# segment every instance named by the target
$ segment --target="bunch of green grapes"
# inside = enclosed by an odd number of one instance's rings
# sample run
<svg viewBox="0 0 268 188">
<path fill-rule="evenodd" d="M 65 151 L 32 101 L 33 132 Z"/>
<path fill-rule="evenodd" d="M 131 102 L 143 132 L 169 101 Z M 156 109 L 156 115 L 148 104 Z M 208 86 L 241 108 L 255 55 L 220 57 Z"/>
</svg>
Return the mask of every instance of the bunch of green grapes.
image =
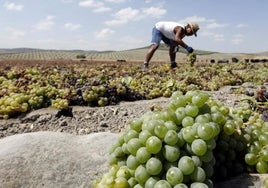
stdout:
<svg viewBox="0 0 268 188">
<path fill-rule="evenodd" d="M 261 118 L 261 114 L 255 113 L 250 116 L 249 121 L 243 126 L 245 126 L 243 130 L 243 135 L 245 142 L 247 145 L 247 152 L 245 156 L 245 161 L 249 167 L 248 168 L 249 172 L 267 173 L 268 171 L 268 122 L 264 122 Z"/>
<path fill-rule="evenodd" d="M 191 66 L 194 65 L 195 61 L 196 63 L 196 54 L 194 53 L 188 53 L 187 56 L 187 62 L 191 62 L 190 63 Z"/>
<path fill-rule="evenodd" d="M 66 99 L 56 98 L 58 99 L 53 99 L 52 102 L 51 106 L 54 108 L 61 110 L 62 109 L 67 109 L 69 107 L 69 103 L 67 99 Z"/>
<path fill-rule="evenodd" d="M 242 119 L 245 123 L 246 122 L 250 119 L 249 118 L 253 112 L 253 111 L 250 105 L 248 104 L 246 104 L 240 107 L 238 107 L 234 109 L 232 109 L 232 113 L 233 115 L 238 117 Z"/>
<path fill-rule="evenodd" d="M 99 97 L 97 93 L 92 90 L 85 90 L 87 91 L 83 92 L 82 96 L 84 101 L 91 103 L 92 103 L 98 100 Z"/>
<path fill-rule="evenodd" d="M 91 106 L 104 106 L 108 104 L 109 102 L 108 98 L 104 96 L 108 95 L 106 94 L 107 90 L 105 86 L 104 85 L 100 85 L 98 86 L 91 86 L 91 88 L 84 91 L 83 90 L 82 96 L 84 101 L 85 101 Z"/>
<path fill-rule="evenodd" d="M 11 116 L 17 113 L 23 113 L 28 111 L 29 110 L 29 106 L 27 102 L 29 98 L 29 96 L 21 93 L 12 93 L 9 95 L 7 95 L 1 98 L 0 99 L 0 115 L 2 115 L 4 119 L 8 119 Z"/>
<path fill-rule="evenodd" d="M 225 120 L 222 124 L 222 129 L 218 137 L 216 142 L 216 146 L 213 152 L 216 159 L 214 169 L 213 181 L 218 181 L 225 180 L 231 177 L 233 177 L 246 171 L 246 165 L 243 159 L 246 153 L 246 145 L 243 139 L 243 135 L 241 133 L 241 129 L 243 125 L 243 117 L 237 115 L 237 113 L 233 115 L 231 110 L 227 107 L 219 103 L 215 105 L 211 108 L 213 113 L 219 113 L 219 112 L 225 116 L 230 117 Z M 239 108 L 242 109 L 244 108 Z"/>
<path fill-rule="evenodd" d="M 42 96 L 31 95 L 28 101 L 28 105 L 29 104 L 31 109 L 38 109 L 42 107 L 44 102 L 44 97 Z"/>
<path fill-rule="evenodd" d="M 231 120 L 228 107 L 215 105 L 216 103 L 211 102 L 207 93 L 199 91 L 188 91 L 185 95 L 178 91 L 173 93 L 166 109 L 154 112 L 149 112 L 131 122 L 128 130 L 122 134 L 115 144 L 111 147 L 110 154 L 110 171 L 104 175 L 101 179 L 95 181 L 94 187 L 159 187 L 163 188 L 168 187 L 214 187 L 211 179 L 214 174 L 214 166 L 216 162 L 213 151 L 215 150 L 217 141 L 222 130 L 225 128 L 228 134 L 236 131 L 227 125 Z"/>
</svg>

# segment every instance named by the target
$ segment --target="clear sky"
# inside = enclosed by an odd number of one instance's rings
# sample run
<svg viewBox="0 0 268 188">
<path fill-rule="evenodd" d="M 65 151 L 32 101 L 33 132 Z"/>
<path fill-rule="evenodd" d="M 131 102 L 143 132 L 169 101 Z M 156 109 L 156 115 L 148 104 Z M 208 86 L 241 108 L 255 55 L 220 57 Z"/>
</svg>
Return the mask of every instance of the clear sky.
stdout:
<svg viewBox="0 0 268 188">
<path fill-rule="evenodd" d="M 49 49 L 57 49 L 70 50 L 74 49 L 89 50 L 122 50 L 143 47 L 149 45 L 151 40 L 151 32 L 152 28 L 157 21 L 175 21 L 184 23 L 190 21 L 195 21 L 201 26 L 197 37 L 185 37 L 184 41 L 195 49 L 223 52 L 241 52 L 250 53 L 268 51 L 268 39 L 267 35 L 268 31 L 268 0 L 7 0 L 0 0 L 0 48 L 16 48 L 23 47 Z"/>
</svg>

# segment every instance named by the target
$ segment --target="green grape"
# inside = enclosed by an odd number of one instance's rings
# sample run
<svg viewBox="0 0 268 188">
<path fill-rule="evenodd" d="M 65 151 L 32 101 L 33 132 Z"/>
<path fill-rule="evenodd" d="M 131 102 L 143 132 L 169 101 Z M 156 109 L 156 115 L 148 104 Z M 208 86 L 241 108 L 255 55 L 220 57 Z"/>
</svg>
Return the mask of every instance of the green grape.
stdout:
<svg viewBox="0 0 268 188">
<path fill-rule="evenodd" d="M 160 139 L 164 139 L 165 136 L 168 130 L 166 126 L 165 128 L 164 122 L 163 124 L 159 124 L 155 125 L 154 131 L 155 135 L 159 137 Z"/>
<path fill-rule="evenodd" d="M 196 130 L 191 126 L 189 126 L 182 129 L 182 135 L 184 140 L 189 143 L 193 142 L 193 141 L 197 135 Z"/>
<path fill-rule="evenodd" d="M 191 157 L 187 156 L 184 156 L 180 158 L 178 164 L 179 169 L 181 170 L 184 175 L 189 175 L 193 172 L 195 168 L 195 164 Z"/>
<path fill-rule="evenodd" d="M 228 135 L 232 135 L 235 131 L 235 127 L 236 128 L 234 124 L 230 122 L 226 122 L 223 127 L 224 132 Z"/>
<path fill-rule="evenodd" d="M 125 154 L 122 149 L 122 147 L 118 147 L 114 150 L 113 154 L 114 154 L 116 158 L 121 158 L 125 156 Z"/>
<path fill-rule="evenodd" d="M 191 91 L 187 91 L 185 95 L 184 95 L 186 99 L 184 99 L 188 102 L 193 102 L 191 101 L 193 96 L 197 95 L 198 91 L 194 90 L 189 90 Z"/>
<path fill-rule="evenodd" d="M 148 130 L 144 130 L 140 132 L 139 135 L 139 139 L 144 146 L 148 138 L 152 136 L 152 135 Z"/>
<path fill-rule="evenodd" d="M 177 118 L 178 125 L 181 125 L 182 123 L 182 121 L 186 115 L 185 110 L 183 107 L 180 107 L 176 109 L 175 114 Z"/>
<path fill-rule="evenodd" d="M 163 124 L 167 127 L 168 130 L 172 130 L 177 131 L 178 129 L 177 125 L 172 121 L 167 121 Z"/>
<path fill-rule="evenodd" d="M 129 169 L 135 170 L 140 164 L 141 163 L 137 160 L 136 156 L 130 155 L 127 157 L 126 164 Z"/>
<path fill-rule="evenodd" d="M 193 172 L 190 176 L 191 180 L 194 182 L 204 182 L 206 178 L 206 175 L 204 170 L 202 170 L 204 169 L 200 167 L 196 167 Z"/>
<path fill-rule="evenodd" d="M 138 138 L 139 134 L 137 131 L 130 129 L 124 134 L 124 142 L 127 143 L 130 139 L 134 138 Z"/>
<path fill-rule="evenodd" d="M 162 148 L 162 142 L 159 138 L 155 136 L 152 136 L 148 138 L 146 142 L 146 147 L 148 151 L 152 154 L 155 154 L 159 152 Z"/>
<path fill-rule="evenodd" d="M 192 103 L 198 107 L 200 108 L 201 107 L 206 103 L 209 98 L 209 95 L 208 94 L 204 92 L 202 92 L 198 93 L 199 94 L 193 96 L 192 99 Z"/>
<path fill-rule="evenodd" d="M 161 161 L 157 158 L 153 157 L 149 159 L 146 163 L 146 169 L 149 174 L 154 175 L 158 175 L 161 171 L 163 166 Z"/>
<path fill-rule="evenodd" d="M 152 135 L 156 134 L 154 133 L 155 125 L 157 125 L 159 123 L 158 120 L 151 120 L 149 121 L 144 121 L 142 125 L 142 131 L 146 130 L 149 131 Z"/>
<path fill-rule="evenodd" d="M 188 188 L 188 186 L 187 185 L 183 183 L 180 183 L 176 185 L 172 188 Z"/>
<path fill-rule="evenodd" d="M 196 139 L 192 142 L 191 147 L 191 149 L 195 155 L 200 156 L 202 156 L 206 153 L 207 149 L 207 145 L 205 141 L 201 139 Z"/>
<path fill-rule="evenodd" d="M 164 138 L 164 142 L 169 145 L 175 145 L 178 141 L 179 140 L 177 132 L 174 130 L 168 130 Z"/>
<path fill-rule="evenodd" d="M 192 126 L 194 123 L 194 118 L 190 116 L 185 116 L 182 121 L 182 126 L 185 127 Z"/>
<path fill-rule="evenodd" d="M 187 106 L 186 104 L 185 111 L 186 115 L 192 117 L 196 117 L 198 115 L 199 111 L 198 107 L 196 105 L 192 104 L 188 104 Z"/>
<path fill-rule="evenodd" d="M 260 153 L 260 156 L 263 161 L 268 162 L 268 147 L 264 148 L 263 148 Z"/>
<path fill-rule="evenodd" d="M 128 188 L 129 186 L 127 179 L 123 177 L 118 177 L 115 179 L 114 188 Z"/>
<path fill-rule="evenodd" d="M 121 147 L 123 152 L 126 154 L 130 154 L 130 153 L 127 148 L 127 143 L 123 143 L 122 147 Z"/>
<path fill-rule="evenodd" d="M 150 175 L 147 171 L 144 165 L 141 165 L 137 167 L 134 174 L 135 178 L 138 182 L 139 184 L 143 184 L 149 179 Z"/>
<path fill-rule="evenodd" d="M 130 177 L 128 180 L 128 183 L 130 188 L 135 186 L 138 182 L 136 181 L 134 177 Z"/>
<path fill-rule="evenodd" d="M 170 162 L 174 162 L 179 159 L 180 155 L 180 151 L 179 147 L 176 146 L 164 145 L 163 150 L 163 154 L 165 159 Z"/>
<path fill-rule="evenodd" d="M 209 114 L 198 114 L 200 115 L 196 116 L 195 121 L 197 123 L 209 123 L 211 120 L 211 118 Z"/>
<path fill-rule="evenodd" d="M 109 164 L 112 165 L 117 164 L 118 160 L 118 158 L 113 154 L 112 153 L 109 157 Z"/>
<path fill-rule="evenodd" d="M 169 185 L 175 186 L 175 185 L 183 182 L 183 178 L 184 176 L 180 169 L 176 167 L 173 167 L 169 168 L 166 174 L 166 177 L 167 181 L 171 184 Z"/>
<path fill-rule="evenodd" d="M 105 174 L 104 174 L 102 178 L 99 182 L 95 182 L 96 185 L 93 186 L 97 188 L 102 187 L 113 187 L 114 185 L 114 177 L 112 176 L 108 173 L 107 173 Z"/>
<path fill-rule="evenodd" d="M 212 139 L 215 135 L 216 133 L 216 129 L 212 124 L 208 123 L 201 123 L 197 128 L 197 134 L 200 138 L 204 140 L 208 140 Z"/>
<path fill-rule="evenodd" d="M 258 139 L 261 145 L 264 146 L 268 145 L 268 133 L 264 134 L 266 133 L 264 133 L 258 136 L 260 137 Z"/>
<path fill-rule="evenodd" d="M 267 162 L 260 160 L 259 160 L 256 165 L 256 169 L 258 173 L 263 174 L 264 174 L 268 172 L 268 166 Z"/>
<path fill-rule="evenodd" d="M 127 166 L 121 166 L 118 170 L 116 174 L 116 177 L 124 177 L 125 179 L 129 179 L 130 177 L 130 172 Z"/>
<path fill-rule="evenodd" d="M 209 188 L 205 183 L 195 182 L 191 184 L 190 187 L 191 188 Z"/>
<path fill-rule="evenodd" d="M 110 174 L 113 176 L 116 176 L 117 171 L 119 170 L 119 166 L 117 165 L 111 165 L 109 173 Z"/>
<path fill-rule="evenodd" d="M 144 186 L 144 188 L 154 188 L 155 184 L 160 180 L 159 178 L 155 176 L 151 176 L 146 182 Z"/>
<path fill-rule="evenodd" d="M 223 115 L 227 116 L 229 113 L 229 108 L 226 106 L 221 106 L 219 109 L 219 110 Z"/>
<path fill-rule="evenodd" d="M 142 127 L 143 119 L 141 118 L 137 118 L 133 120 L 130 122 L 130 128 L 138 132 L 140 132 Z"/>
<path fill-rule="evenodd" d="M 141 163 L 144 163 L 150 159 L 151 155 L 149 152 L 148 152 L 146 147 L 140 147 L 137 151 L 136 155 L 136 159 Z"/>
<path fill-rule="evenodd" d="M 160 180 L 155 184 L 154 188 L 172 188 L 172 186 L 165 180 Z"/>
<path fill-rule="evenodd" d="M 182 96 L 178 96 L 173 100 L 172 101 L 178 109 L 180 107 L 185 107 L 187 103 L 185 95 L 180 95 Z"/>
<path fill-rule="evenodd" d="M 143 186 L 139 184 L 137 184 L 133 187 L 136 188 L 143 188 Z"/>
<path fill-rule="evenodd" d="M 137 150 L 142 146 L 142 144 L 138 138 L 133 138 L 129 140 L 127 144 L 127 149 L 132 155 L 136 155 Z"/>
<path fill-rule="evenodd" d="M 257 156 L 255 154 L 251 153 L 247 153 L 245 156 L 245 162 L 249 165 L 256 165 L 258 161 Z"/>
<path fill-rule="evenodd" d="M 218 112 L 213 112 L 211 115 L 212 120 L 216 123 L 220 125 L 224 125 L 226 121 L 226 118 L 222 113 Z"/>
<path fill-rule="evenodd" d="M 178 123 L 176 115 L 174 110 L 168 109 L 166 110 L 161 112 L 160 117 L 161 115 L 161 120 L 163 120 L 165 122 L 170 121 L 176 123 Z"/>
<path fill-rule="evenodd" d="M 191 157 L 194 162 L 195 166 L 202 166 L 202 162 L 200 158 L 200 157 L 194 155 L 192 156 Z"/>
<path fill-rule="evenodd" d="M 178 140 L 177 144 L 180 148 L 181 147 L 185 144 L 185 141 L 183 137 L 182 131 L 178 132 L 177 136 L 178 134 Z"/>
</svg>

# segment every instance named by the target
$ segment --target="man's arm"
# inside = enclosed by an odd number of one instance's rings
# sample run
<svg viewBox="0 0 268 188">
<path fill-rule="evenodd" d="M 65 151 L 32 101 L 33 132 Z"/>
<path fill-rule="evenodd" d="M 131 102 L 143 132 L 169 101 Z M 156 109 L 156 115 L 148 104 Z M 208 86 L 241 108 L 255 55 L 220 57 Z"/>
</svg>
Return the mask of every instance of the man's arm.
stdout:
<svg viewBox="0 0 268 188">
<path fill-rule="evenodd" d="M 175 41 L 177 44 L 178 45 L 182 46 L 184 48 L 188 47 L 187 46 L 182 39 L 184 35 L 184 31 L 185 32 L 183 28 L 179 26 L 178 26 L 174 28 L 175 37 Z"/>
<path fill-rule="evenodd" d="M 176 26 L 174 30 L 175 34 L 175 41 L 177 44 L 178 45 L 182 46 L 184 48 L 189 52 L 187 53 L 191 53 L 193 52 L 193 48 L 189 46 L 185 43 L 184 42 L 182 39 L 185 35 L 185 31 L 182 27 L 178 26 L 177 27 Z"/>
</svg>

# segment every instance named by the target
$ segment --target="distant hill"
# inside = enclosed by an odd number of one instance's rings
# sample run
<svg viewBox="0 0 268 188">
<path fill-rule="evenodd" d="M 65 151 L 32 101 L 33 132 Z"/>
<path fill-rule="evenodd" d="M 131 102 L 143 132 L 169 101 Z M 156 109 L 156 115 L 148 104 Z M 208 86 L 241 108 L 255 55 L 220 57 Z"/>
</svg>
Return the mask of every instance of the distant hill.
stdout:
<svg viewBox="0 0 268 188">
<path fill-rule="evenodd" d="M 76 49 L 77 50 L 62 50 L 44 49 L 26 48 L 0 49 L 0 60 L 8 59 L 9 60 L 56 60 L 73 59 L 77 59 L 77 56 L 82 55 L 86 56 L 86 60 L 104 60 L 115 61 L 119 60 L 134 61 L 143 61 L 148 50 L 149 46 L 144 47 L 126 50 L 116 51 L 88 51 Z M 240 58 L 255 58 L 259 57 L 268 59 L 268 51 L 266 52 L 248 54 L 246 53 L 224 53 L 209 51 L 199 50 L 195 50 L 197 57 L 200 61 L 208 61 L 211 59 L 219 60 L 220 59 L 230 59 L 234 57 Z M 155 53 L 151 61 L 169 61 L 168 47 L 162 43 L 159 48 Z M 181 48 L 177 54 L 177 61 L 185 61 L 187 53 L 185 49 Z"/>
</svg>

